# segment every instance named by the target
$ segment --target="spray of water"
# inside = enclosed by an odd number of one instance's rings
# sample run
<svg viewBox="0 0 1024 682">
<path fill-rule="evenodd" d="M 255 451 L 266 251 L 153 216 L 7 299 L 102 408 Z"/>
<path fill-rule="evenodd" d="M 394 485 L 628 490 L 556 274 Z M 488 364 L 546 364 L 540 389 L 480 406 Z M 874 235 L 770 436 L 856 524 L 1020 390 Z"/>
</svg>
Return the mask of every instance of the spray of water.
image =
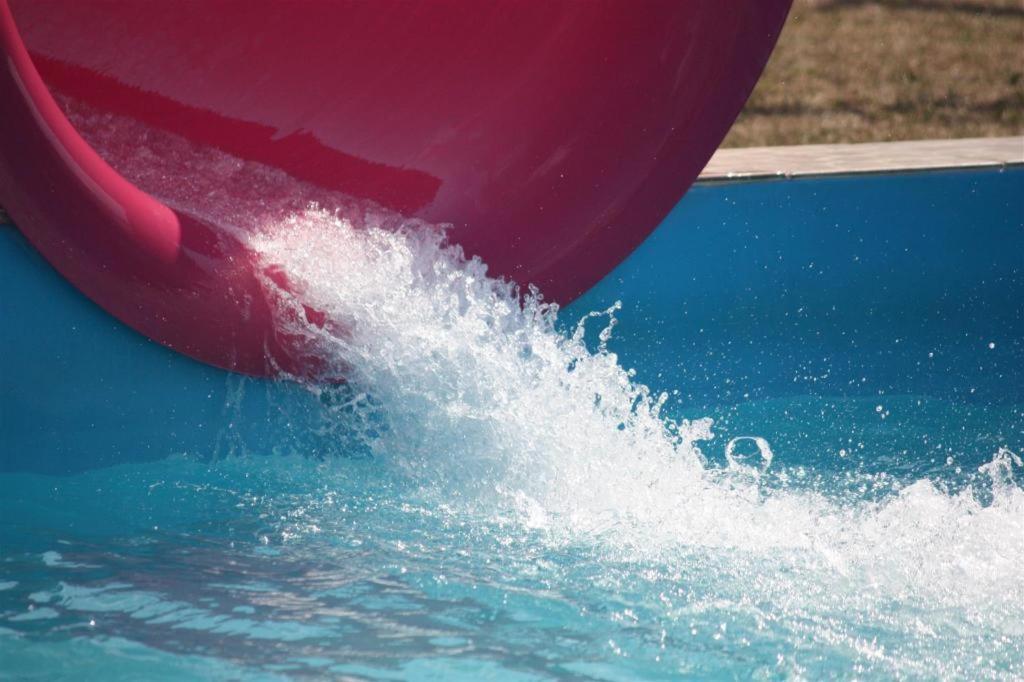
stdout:
<svg viewBox="0 0 1024 682">
<path fill-rule="evenodd" d="M 736 601 L 768 622 L 782 613 L 814 621 L 818 639 L 831 633 L 868 657 L 886 658 L 885 651 L 829 622 L 883 623 L 932 643 L 932 663 L 941 659 L 944 640 L 972 629 L 1006 657 L 1019 659 L 1024 617 L 1024 491 L 1013 479 L 1020 457 L 1004 448 L 978 474 L 988 484 L 949 492 L 924 479 L 872 501 L 842 496 L 824 487 L 792 485 L 784 469 L 765 476 L 773 455 L 764 439 L 752 437 L 760 462 L 739 456 L 744 440 L 726 444 L 726 468 L 709 467 L 697 444 L 712 439 L 711 420 L 678 421 L 663 414 L 666 399 L 638 383 L 606 345 L 615 323 L 615 307 L 586 316 L 569 335 L 556 330 L 557 309 L 538 294 L 488 276 L 485 265 L 446 242 L 442 227 L 404 221 L 376 207 L 309 188 L 283 174 L 141 128 L 131 149 L 122 147 L 133 122 L 108 120 L 79 109 L 77 123 L 122 171 L 160 197 L 246 236 L 268 272 L 285 271 L 289 287 L 267 276 L 266 293 L 275 302 L 282 326 L 349 379 L 345 386 L 308 385 L 323 398 L 325 426 L 369 453 L 385 473 L 405 481 L 407 495 L 477 523 L 510 522 L 539 535 L 550 547 L 595 547 L 609 561 L 654 561 L 667 570 L 695 554 L 716 559 L 699 565 L 725 567 Z M 308 306 L 324 313 L 326 323 L 311 324 L 302 313 Z M 972 657 L 971 643 L 956 650 L 957 664 Z M 911 655 L 890 670 L 915 671 Z M 586 336 L 598 331 L 598 349 L 587 349 Z M 866 477 L 860 488 L 878 487 L 879 479 Z M 261 195 L 258 207 L 240 197 Z"/>
<path fill-rule="evenodd" d="M 615 308 L 582 319 L 572 335 L 555 331 L 556 307 L 545 305 L 533 291 L 523 296 L 511 284 L 487 277 L 484 264 L 463 258 L 457 247 L 446 245 L 441 231 L 410 224 L 395 230 L 372 227 L 357 230 L 341 216 L 313 208 L 275 225 L 252 243 L 266 261 L 289 272 L 293 289 L 285 290 L 266 280 L 292 333 L 303 335 L 319 354 L 347 369 L 352 385 L 375 400 L 366 409 L 379 412 L 371 445 L 375 456 L 447 499 L 519 509 L 527 523 L 550 528 L 553 533 L 599 537 L 636 552 L 653 552 L 680 545 L 768 551 L 774 548 L 808 548 L 836 571 L 881 570 L 923 587 L 962 580 L 966 563 L 978 564 L 971 582 L 999 582 L 1021 574 L 1019 541 L 1024 494 L 1012 481 L 1013 454 L 1003 450 L 984 470 L 992 479 L 992 503 L 983 506 L 970 490 L 951 496 L 922 480 L 882 503 L 839 505 L 819 493 L 761 484 L 761 472 L 771 461 L 771 450 L 762 438 L 751 438 L 761 454 L 761 464 L 746 463 L 737 455 L 739 440 L 726 444 L 727 469 L 709 468 L 695 443 L 711 438 L 711 421 L 677 422 L 661 414 L 667 395 L 654 395 L 624 370 L 606 346 Z M 594 353 L 585 344 L 586 323 L 596 317 L 608 319 Z M 309 305 L 326 312 L 333 324 L 323 327 L 305 322 L 299 311 Z"/>
</svg>

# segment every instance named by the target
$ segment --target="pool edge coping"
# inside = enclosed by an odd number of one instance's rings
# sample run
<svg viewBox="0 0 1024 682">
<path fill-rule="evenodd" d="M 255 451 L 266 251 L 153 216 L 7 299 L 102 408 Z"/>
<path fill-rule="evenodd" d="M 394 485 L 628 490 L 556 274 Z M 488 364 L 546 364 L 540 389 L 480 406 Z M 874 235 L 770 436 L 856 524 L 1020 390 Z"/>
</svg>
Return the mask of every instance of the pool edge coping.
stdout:
<svg viewBox="0 0 1024 682">
<path fill-rule="evenodd" d="M 716 151 L 696 180 L 699 184 L 844 175 L 854 175 L 962 169 L 1002 168 L 1024 164 L 1024 135 L 1007 137 L 973 138 L 881 142 L 730 148 L 721 148 Z"/>
</svg>

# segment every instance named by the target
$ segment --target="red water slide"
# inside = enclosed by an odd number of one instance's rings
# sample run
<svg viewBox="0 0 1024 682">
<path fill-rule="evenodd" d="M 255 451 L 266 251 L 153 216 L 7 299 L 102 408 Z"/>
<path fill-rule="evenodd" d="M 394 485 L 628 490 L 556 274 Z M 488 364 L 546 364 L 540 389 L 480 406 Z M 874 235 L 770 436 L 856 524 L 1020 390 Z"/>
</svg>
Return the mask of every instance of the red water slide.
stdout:
<svg viewBox="0 0 1024 682">
<path fill-rule="evenodd" d="M 186 206 L 170 207 L 133 185 L 94 150 L 68 120 L 65 109 L 77 103 L 120 120 L 131 120 L 236 158 L 274 167 L 308 184 L 371 203 L 397 215 L 454 225 L 450 238 L 487 262 L 493 272 L 539 286 L 549 299 L 565 302 L 585 291 L 634 249 L 678 201 L 725 135 L 760 74 L 784 22 L 790 0 L 167 0 L 0 0 L 0 30 L 6 66 L 0 76 L 0 203 L 32 244 L 75 286 L 116 317 L 156 341 L 213 365 L 257 375 L 304 369 L 279 336 L 244 242 Z M 124 126 L 124 144 L 133 145 L 138 126 Z"/>
</svg>

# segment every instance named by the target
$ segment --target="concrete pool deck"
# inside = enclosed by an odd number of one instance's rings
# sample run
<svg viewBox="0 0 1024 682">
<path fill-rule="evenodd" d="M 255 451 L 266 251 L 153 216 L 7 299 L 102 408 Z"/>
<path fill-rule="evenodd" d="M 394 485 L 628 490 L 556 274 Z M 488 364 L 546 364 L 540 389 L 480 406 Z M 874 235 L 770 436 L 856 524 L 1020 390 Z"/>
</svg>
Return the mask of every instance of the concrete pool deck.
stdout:
<svg viewBox="0 0 1024 682">
<path fill-rule="evenodd" d="M 1006 166 L 1024 164 L 1024 136 L 993 138 L 976 138 L 847 144 L 829 144 L 718 149 L 697 179 L 702 182 L 841 174 L 854 174 L 919 170 L 962 169 Z"/>
</svg>

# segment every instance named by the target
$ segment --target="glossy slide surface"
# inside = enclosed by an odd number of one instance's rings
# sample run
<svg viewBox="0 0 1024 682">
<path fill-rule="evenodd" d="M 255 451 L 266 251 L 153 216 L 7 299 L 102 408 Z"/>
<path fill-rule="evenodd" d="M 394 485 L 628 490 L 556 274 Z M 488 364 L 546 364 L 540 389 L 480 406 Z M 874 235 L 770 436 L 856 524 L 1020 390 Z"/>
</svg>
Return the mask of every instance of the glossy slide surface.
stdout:
<svg viewBox="0 0 1024 682">
<path fill-rule="evenodd" d="M 456 0 L 349 2 L 331 0 L 174 2 L 34 0 L 0 1 L 5 69 L 0 77 L 0 201 L 34 246 L 70 281 L 109 312 L 151 338 L 208 363 L 252 374 L 271 374 L 275 366 L 299 372 L 309 360 L 294 355 L 278 335 L 244 242 L 180 202 L 173 209 L 135 187 L 98 155 L 62 115 L 70 103 L 117 121 L 126 118 L 239 159 L 280 169 L 303 182 L 377 207 L 391 215 L 453 225 L 451 238 L 502 274 L 541 288 L 550 299 L 567 302 L 586 290 L 631 252 L 673 207 L 724 136 L 756 81 L 784 22 L 789 0 L 697 1 Z M 120 145 L 139 144 L 137 128 L 124 128 Z"/>
</svg>

